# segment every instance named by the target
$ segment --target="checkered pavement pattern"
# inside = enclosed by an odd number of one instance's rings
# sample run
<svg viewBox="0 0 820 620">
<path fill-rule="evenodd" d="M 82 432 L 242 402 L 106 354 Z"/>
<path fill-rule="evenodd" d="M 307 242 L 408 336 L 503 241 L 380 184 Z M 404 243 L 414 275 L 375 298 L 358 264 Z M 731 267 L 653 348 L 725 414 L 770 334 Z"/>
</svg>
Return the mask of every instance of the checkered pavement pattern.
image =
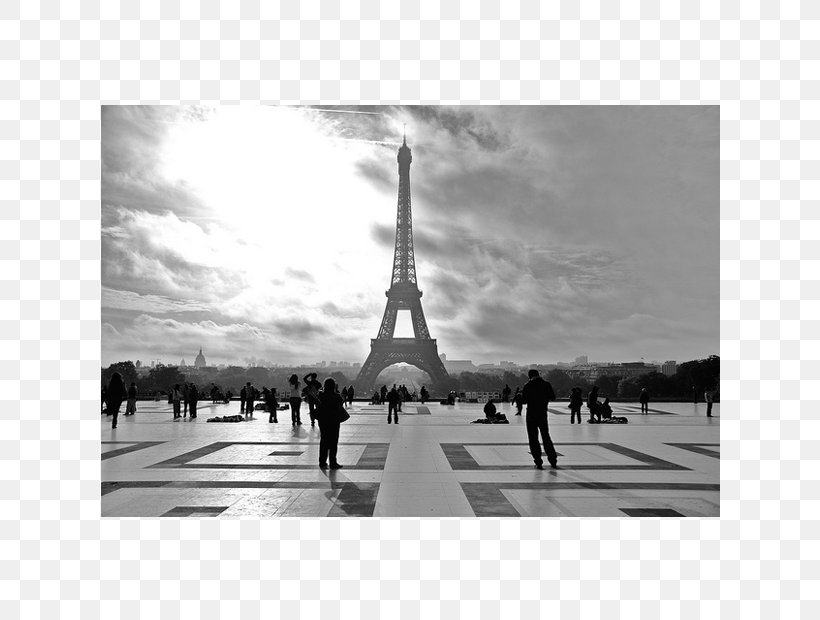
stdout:
<svg viewBox="0 0 820 620">
<path fill-rule="evenodd" d="M 279 3 L 31 1 L 0 3 L 0 309 L 2 429 L 2 508 L 0 617 L 256 617 L 269 614 L 339 617 L 534 617 L 558 612 L 563 617 L 820 617 L 818 597 L 817 424 L 812 410 L 818 378 L 818 208 L 818 3 L 806 2 L 504 2 L 402 3 L 289 1 Z M 100 103 L 173 102 L 472 103 L 717 103 L 721 104 L 720 275 L 723 378 L 721 520 L 482 520 L 252 521 L 100 520 L 98 410 L 100 274 Z"/>
</svg>

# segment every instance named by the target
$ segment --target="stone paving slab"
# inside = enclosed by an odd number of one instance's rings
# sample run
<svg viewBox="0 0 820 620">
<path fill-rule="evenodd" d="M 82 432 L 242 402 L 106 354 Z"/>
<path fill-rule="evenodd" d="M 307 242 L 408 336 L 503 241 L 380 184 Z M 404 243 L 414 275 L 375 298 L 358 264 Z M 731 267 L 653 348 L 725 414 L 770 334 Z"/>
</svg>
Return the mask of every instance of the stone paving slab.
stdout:
<svg viewBox="0 0 820 620">
<path fill-rule="evenodd" d="M 559 470 L 533 468 L 524 421 L 510 404 L 498 405 L 511 422 L 507 425 L 469 424 L 483 415 L 481 404 L 459 403 L 452 405 L 406 403 L 398 425 L 386 424 L 386 408 L 355 402 L 340 433 L 339 458 L 345 467 L 338 471 L 318 469 L 319 429 L 307 423 L 292 427 L 288 411 L 279 412 L 279 424 L 269 424 L 267 414 L 258 410 L 250 421 L 235 423 L 206 423 L 208 417 L 236 414 L 239 403 L 200 405 L 197 420 L 173 420 L 170 404 L 150 401 L 138 403 L 137 415 L 119 418 L 118 429 L 111 429 L 109 416 L 101 415 L 102 516 L 192 518 L 281 517 L 482 516 L 677 517 L 719 516 L 720 406 L 715 404 L 713 418 L 705 418 L 705 404 L 654 403 L 646 416 L 632 404 L 614 404 L 614 415 L 628 415 L 628 425 L 570 424 L 569 413 L 562 402 L 550 407 L 550 432 L 559 455 Z"/>
</svg>

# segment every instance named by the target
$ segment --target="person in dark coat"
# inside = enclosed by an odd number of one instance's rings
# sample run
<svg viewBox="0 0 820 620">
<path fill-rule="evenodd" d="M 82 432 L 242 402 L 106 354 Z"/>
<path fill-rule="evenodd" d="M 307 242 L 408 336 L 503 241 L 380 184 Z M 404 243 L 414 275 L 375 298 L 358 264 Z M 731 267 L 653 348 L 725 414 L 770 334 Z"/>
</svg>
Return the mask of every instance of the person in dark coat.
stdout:
<svg viewBox="0 0 820 620">
<path fill-rule="evenodd" d="M 611 420 L 613 411 L 608 396 L 605 395 L 604 401 L 600 406 L 600 416 L 602 419 Z"/>
<path fill-rule="evenodd" d="M 308 406 L 311 423 L 311 427 L 315 426 L 317 417 L 316 414 L 316 408 L 319 402 L 318 397 L 319 392 L 322 386 L 317 379 L 317 373 L 308 373 L 303 379 L 305 383 L 304 393 Z"/>
<path fill-rule="evenodd" d="M 337 391 L 335 381 L 331 378 L 327 378 L 324 383 L 323 389 L 318 395 L 318 418 L 320 433 L 319 468 L 327 468 L 329 456 L 330 469 L 338 469 L 342 468 L 337 459 L 338 444 L 340 429 L 340 422 L 337 416 L 337 412 L 343 405 L 342 399 Z"/>
<path fill-rule="evenodd" d="M 516 405 L 517 411 L 516 415 L 521 415 L 524 403 L 523 396 L 520 390 L 520 387 L 517 387 L 513 399 L 513 403 Z"/>
<path fill-rule="evenodd" d="M 277 413 L 278 401 L 276 397 L 276 388 L 270 388 L 272 389 L 263 388 L 263 394 L 269 413 L 269 423 L 278 423 L 278 417 Z"/>
<path fill-rule="evenodd" d="M 255 389 L 250 382 L 246 382 L 246 388 L 245 386 L 246 395 L 245 397 L 246 413 L 252 417 L 254 408 L 255 393 Z"/>
<path fill-rule="evenodd" d="M 422 385 L 420 392 L 420 402 L 424 405 L 425 401 L 429 399 L 429 392 L 427 391 L 426 386 Z"/>
<path fill-rule="evenodd" d="M 587 398 L 587 404 L 590 414 L 589 420 L 591 423 L 596 422 L 600 422 L 601 418 L 600 405 L 598 401 L 598 393 L 599 389 L 597 385 L 592 387 L 592 388 Z"/>
<path fill-rule="evenodd" d="M 172 391 L 172 399 L 173 405 L 174 419 L 178 419 L 181 418 L 181 404 L 183 396 L 182 395 L 182 391 L 179 384 L 175 384 L 175 385 Z"/>
<path fill-rule="evenodd" d="M 386 397 L 388 390 L 385 384 L 380 389 L 380 404 L 382 404 L 386 402 Z"/>
<path fill-rule="evenodd" d="M 112 429 L 116 429 L 119 412 L 122 402 L 127 396 L 127 392 L 120 373 L 114 372 L 111 377 L 106 393 L 107 397 L 107 410 L 112 416 Z"/>
<path fill-rule="evenodd" d="M 398 415 L 400 400 L 401 398 L 395 384 L 392 389 L 387 393 L 386 397 L 388 404 L 388 415 L 387 419 L 389 425 L 391 422 L 391 413 L 395 418 L 395 423 L 398 424 Z"/>
<path fill-rule="evenodd" d="M 578 423 L 581 424 L 581 410 L 583 403 L 583 401 L 580 387 L 574 387 L 571 391 L 569 406 L 571 413 L 571 423 L 573 425 L 577 414 Z"/>
<path fill-rule="evenodd" d="M 352 405 L 354 398 L 354 394 L 355 392 L 353 384 L 348 387 L 347 398 L 348 405 Z"/>
<path fill-rule="evenodd" d="M 642 388 L 639 397 L 639 401 L 641 405 L 641 414 L 645 413 L 648 414 L 649 410 L 648 411 L 649 396 L 648 392 L 646 388 Z"/>
<path fill-rule="evenodd" d="M 487 419 L 491 421 L 495 420 L 497 416 L 497 409 L 491 398 L 484 406 L 483 411 Z"/>
<path fill-rule="evenodd" d="M 557 467 L 557 454 L 549 434 L 548 421 L 548 403 L 555 400 L 555 394 L 550 383 L 540 377 L 538 370 L 530 369 L 528 373 L 529 379 L 522 392 L 524 402 L 527 404 L 526 425 L 530 449 L 536 469 L 543 469 L 543 463 L 539 441 L 539 431 L 548 460 L 553 469 Z"/>
<path fill-rule="evenodd" d="M 197 406 L 199 398 L 199 394 L 198 389 L 194 383 L 190 383 L 188 390 L 189 410 L 190 415 L 190 419 L 196 419 L 197 415 Z"/>
<path fill-rule="evenodd" d="M 504 403 L 508 403 L 510 398 L 510 395 L 512 391 L 509 385 L 505 383 L 505 387 L 502 390 L 502 402 Z"/>
<path fill-rule="evenodd" d="M 348 402 L 348 389 L 345 385 L 342 389 L 341 394 L 343 402 L 343 405 L 346 409 Z"/>
<path fill-rule="evenodd" d="M 245 412 L 245 408 L 246 398 L 247 392 L 246 387 L 243 386 L 240 391 L 240 414 L 244 414 Z"/>
</svg>

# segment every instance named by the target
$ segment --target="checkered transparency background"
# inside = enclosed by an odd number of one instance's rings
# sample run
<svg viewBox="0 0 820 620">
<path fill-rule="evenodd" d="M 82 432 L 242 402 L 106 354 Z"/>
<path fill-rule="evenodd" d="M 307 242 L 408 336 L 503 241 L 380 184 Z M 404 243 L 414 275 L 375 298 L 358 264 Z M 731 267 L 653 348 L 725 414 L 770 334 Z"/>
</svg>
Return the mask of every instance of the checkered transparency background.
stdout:
<svg viewBox="0 0 820 620">
<path fill-rule="evenodd" d="M 511 2 L 417 3 L 253 2 L 21 2 L 0 2 L 0 368 L 0 460 L 0 617 L 258 617 L 409 617 L 529 618 L 558 612 L 564 617 L 713 617 L 731 618 L 820 617 L 818 546 L 817 420 L 810 388 L 817 386 L 820 232 L 818 209 L 820 6 L 817 2 L 606 2 Z M 720 103 L 721 113 L 720 240 L 722 395 L 721 519 L 710 520 L 417 520 L 176 521 L 100 519 L 99 369 L 100 335 L 100 103 L 261 102 L 272 103 Z"/>
</svg>

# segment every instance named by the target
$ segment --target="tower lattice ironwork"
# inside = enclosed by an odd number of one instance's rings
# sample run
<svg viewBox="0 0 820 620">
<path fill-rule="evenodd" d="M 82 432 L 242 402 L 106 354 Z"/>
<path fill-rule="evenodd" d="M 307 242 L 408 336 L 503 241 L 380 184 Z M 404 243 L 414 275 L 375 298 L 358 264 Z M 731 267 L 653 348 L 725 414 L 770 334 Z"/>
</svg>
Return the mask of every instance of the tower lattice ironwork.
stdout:
<svg viewBox="0 0 820 620">
<path fill-rule="evenodd" d="M 395 248 L 390 289 L 386 291 L 387 303 L 377 338 L 371 340 L 371 351 L 363 365 L 356 382 L 359 390 L 369 390 L 373 388 L 378 375 L 385 367 L 402 362 L 418 367 L 430 376 L 434 385 L 440 385 L 448 378 L 448 374 L 438 354 L 436 340 L 431 338 L 421 304 L 422 293 L 418 287 L 415 265 L 412 224 L 410 181 L 409 172 L 412 156 L 405 137 L 397 155 L 399 180 Z M 399 310 L 410 312 L 415 338 L 395 338 L 394 333 Z"/>
</svg>

